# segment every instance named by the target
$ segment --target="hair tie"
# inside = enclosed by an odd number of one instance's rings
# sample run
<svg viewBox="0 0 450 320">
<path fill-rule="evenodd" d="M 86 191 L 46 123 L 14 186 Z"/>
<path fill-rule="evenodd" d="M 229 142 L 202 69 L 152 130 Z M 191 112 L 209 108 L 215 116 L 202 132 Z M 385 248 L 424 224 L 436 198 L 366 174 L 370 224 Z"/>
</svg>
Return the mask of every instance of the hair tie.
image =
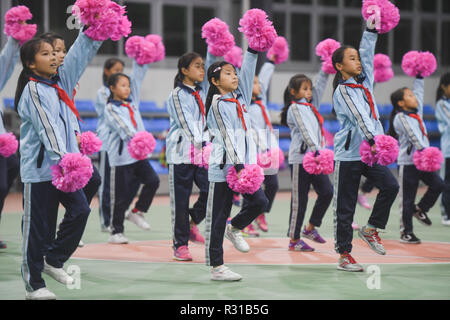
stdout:
<svg viewBox="0 0 450 320">
<path fill-rule="evenodd" d="M 214 73 L 222 69 L 222 68 L 223 67 L 219 66 L 217 67 L 213 70 L 213 74 Z"/>
</svg>

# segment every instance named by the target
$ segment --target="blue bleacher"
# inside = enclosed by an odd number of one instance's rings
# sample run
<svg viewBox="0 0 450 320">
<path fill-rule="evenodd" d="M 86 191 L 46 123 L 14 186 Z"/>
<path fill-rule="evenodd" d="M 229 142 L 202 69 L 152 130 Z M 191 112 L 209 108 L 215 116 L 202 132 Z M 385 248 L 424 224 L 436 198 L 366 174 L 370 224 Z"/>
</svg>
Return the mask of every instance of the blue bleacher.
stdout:
<svg viewBox="0 0 450 320">
<path fill-rule="evenodd" d="M 433 121 L 429 120 L 425 120 L 424 122 L 428 132 L 431 133 L 439 133 L 438 124 L 436 120 Z"/>
<path fill-rule="evenodd" d="M 139 111 L 142 113 L 163 113 L 167 112 L 167 108 L 165 106 L 164 108 L 158 107 L 157 103 L 154 101 L 141 101 L 139 107 Z"/>
<path fill-rule="evenodd" d="M 283 139 L 279 139 L 279 147 L 284 151 L 282 152 L 287 152 L 289 151 L 289 147 L 290 145 L 291 139 L 287 138 L 281 138 Z"/>
<path fill-rule="evenodd" d="M 279 134 L 290 133 L 290 131 L 289 127 L 277 125 L 273 125 L 273 129 L 276 130 L 278 130 Z"/>
<path fill-rule="evenodd" d="M 4 101 L 4 106 L 5 108 L 9 108 L 13 109 L 14 107 L 14 98 L 4 98 L 3 103 Z"/>
<path fill-rule="evenodd" d="M 165 141 L 164 140 L 156 139 L 154 140 L 156 140 L 156 144 L 155 148 L 153 152 L 155 154 L 159 154 L 162 150 L 163 146 L 165 145 Z"/>
<path fill-rule="evenodd" d="M 162 174 L 160 175 L 167 174 L 168 174 L 169 171 L 168 168 L 163 167 L 159 161 L 157 160 L 149 160 L 150 164 L 157 174 Z"/>
<path fill-rule="evenodd" d="M 424 105 L 423 108 L 423 115 L 434 115 L 435 111 L 434 113 L 434 108 L 430 105 Z"/>
<path fill-rule="evenodd" d="M 169 129 L 170 124 L 170 120 L 166 118 L 156 118 L 152 119 L 145 119 L 143 120 L 144 124 L 146 130 L 153 133 L 154 132 L 162 132 Z"/>
<path fill-rule="evenodd" d="M 89 131 L 95 132 L 97 128 L 98 118 L 94 117 L 96 118 L 83 118 L 84 123 L 80 121 L 80 128 L 82 132 Z"/>
<path fill-rule="evenodd" d="M 319 112 L 323 115 L 333 114 L 332 113 L 332 104 L 327 103 L 324 103 L 320 104 Z"/>
<path fill-rule="evenodd" d="M 267 105 L 267 107 L 269 110 L 280 111 L 282 110 L 283 106 L 282 104 L 272 103 L 274 102 L 268 102 Z"/>
<path fill-rule="evenodd" d="M 324 123 L 324 128 L 329 132 L 334 134 L 335 133 L 340 130 L 340 124 L 338 120 L 325 120 Z"/>
<path fill-rule="evenodd" d="M 95 103 L 91 100 L 82 100 L 76 99 L 75 101 L 75 105 L 78 110 L 80 113 L 87 112 L 96 112 L 94 104 Z"/>
<path fill-rule="evenodd" d="M 389 116 L 391 113 L 393 108 L 392 104 L 384 104 L 386 105 L 382 105 L 378 106 L 378 109 L 380 116 Z"/>
</svg>

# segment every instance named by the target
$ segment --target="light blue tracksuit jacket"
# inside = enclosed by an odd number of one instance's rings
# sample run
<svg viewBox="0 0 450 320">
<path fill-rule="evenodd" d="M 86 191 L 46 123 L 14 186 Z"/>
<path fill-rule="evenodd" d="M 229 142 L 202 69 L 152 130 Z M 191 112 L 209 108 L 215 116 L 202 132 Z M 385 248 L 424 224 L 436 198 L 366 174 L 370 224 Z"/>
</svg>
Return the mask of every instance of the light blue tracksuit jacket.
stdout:
<svg viewBox="0 0 450 320">
<path fill-rule="evenodd" d="M 116 166 L 121 166 L 131 164 L 138 161 L 129 154 L 127 146 L 129 141 L 133 138 L 136 133 L 145 130 L 144 124 L 138 106 L 139 106 L 141 86 L 149 66 L 148 65 L 137 66 L 134 73 L 134 77 L 130 79 L 131 81 L 131 91 L 128 102 L 133 109 L 133 113 L 137 128 L 135 128 L 131 120 L 129 109 L 121 105 L 122 101 L 112 100 L 108 101 L 104 111 L 104 119 L 107 130 L 107 134 L 104 142 L 108 156 L 109 162 L 111 167 Z"/>
<path fill-rule="evenodd" d="M 438 127 L 441 134 L 441 149 L 443 154 L 445 158 L 450 158 L 450 98 L 442 97 L 436 104 L 435 116 L 438 122 Z"/>
<path fill-rule="evenodd" d="M 20 129 L 20 170 L 22 182 L 27 183 L 43 182 L 52 180 L 51 166 L 56 164 L 65 153 L 75 153 L 79 152 L 78 144 L 76 138 L 76 132 L 80 132 L 78 121 L 76 117 L 67 105 L 58 97 L 57 90 L 49 85 L 55 83 L 65 91 L 72 100 L 73 90 L 90 61 L 101 46 L 102 42 L 92 40 L 81 32 L 65 57 L 64 64 L 58 68 L 58 74 L 50 80 L 44 79 L 34 75 L 34 77 L 42 82 L 29 81 L 24 89 L 18 105 L 18 112 L 22 122 Z"/>
<path fill-rule="evenodd" d="M 408 116 L 408 112 L 398 112 L 394 118 L 393 125 L 395 130 L 398 135 L 399 147 L 399 154 L 397 162 L 400 165 L 409 165 L 413 164 L 413 155 L 416 150 L 420 150 L 426 147 L 429 147 L 429 141 L 426 135 L 422 133 L 419 122 L 417 119 Z M 424 79 L 415 79 L 413 91 L 418 101 L 418 106 L 417 113 L 423 120 L 423 108 L 424 86 Z M 425 124 L 423 124 L 425 132 L 427 132 Z"/>
<path fill-rule="evenodd" d="M 303 158 L 306 152 L 311 151 L 315 152 L 318 150 L 323 149 L 322 144 L 323 138 L 319 122 L 314 112 L 311 107 L 300 104 L 301 103 L 308 103 L 305 97 L 290 106 L 287 113 L 287 123 L 291 131 L 291 142 L 289 150 L 289 164 L 299 164 L 303 162 Z M 314 105 L 319 112 L 320 112 L 319 106 L 325 90 L 328 78 L 328 75 L 322 71 L 320 71 L 313 85 L 313 96 L 310 103 Z"/>
<path fill-rule="evenodd" d="M 210 133 L 213 137 L 213 149 L 210 156 L 208 174 L 208 178 L 210 182 L 225 182 L 228 170 L 231 166 L 239 164 L 256 164 L 257 157 L 256 150 L 256 145 L 251 133 L 251 120 L 247 108 L 251 103 L 253 83 L 258 55 L 247 51 L 244 56 L 242 65 L 239 75 L 239 82 L 238 89 L 223 96 L 218 95 L 214 95 L 211 106 L 207 115 L 207 123 Z M 246 124 L 247 130 L 245 131 L 241 120 L 238 115 L 236 103 L 223 100 L 231 98 L 238 99 L 243 109 L 243 116 Z"/>
<path fill-rule="evenodd" d="M 384 130 L 380 121 L 378 109 L 373 93 L 374 80 L 373 65 L 374 52 L 378 34 L 376 33 L 364 31 L 360 45 L 359 52 L 363 69 L 363 74 L 358 78 L 363 81 L 359 83 L 353 77 L 339 84 L 333 94 L 333 104 L 341 129 L 334 135 L 334 152 L 335 160 L 344 161 L 357 161 L 361 160 L 359 149 L 363 140 L 367 140 L 370 144 L 374 144 L 374 138 L 376 135 L 383 134 Z M 357 88 L 351 88 L 343 85 L 344 83 L 362 84 L 370 91 L 373 100 L 376 116 L 378 120 L 375 120 L 363 89 Z"/>
</svg>

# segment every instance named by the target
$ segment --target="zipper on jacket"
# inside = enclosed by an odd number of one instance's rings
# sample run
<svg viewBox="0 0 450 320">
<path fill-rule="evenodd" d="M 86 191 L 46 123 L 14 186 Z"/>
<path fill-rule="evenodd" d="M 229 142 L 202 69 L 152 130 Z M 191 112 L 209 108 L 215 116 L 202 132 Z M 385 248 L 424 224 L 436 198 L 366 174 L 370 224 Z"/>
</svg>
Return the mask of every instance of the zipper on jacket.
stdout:
<svg viewBox="0 0 450 320">
<path fill-rule="evenodd" d="M 350 145 L 351 139 L 351 137 L 352 131 L 350 130 L 347 135 L 345 146 L 345 150 L 348 150 Z"/>
<path fill-rule="evenodd" d="M 44 154 L 45 148 L 43 143 L 41 143 L 41 145 L 37 159 L 37 167 L 38 169 L 41 168 L 43 162 L 44 156 Z"/>
<path fill-rule="evenodd" d="M 118 152 L 119 156 L 122 154 L 123 148 L 123 140 L 120 140 L 119 148 Z"/>
</svg>

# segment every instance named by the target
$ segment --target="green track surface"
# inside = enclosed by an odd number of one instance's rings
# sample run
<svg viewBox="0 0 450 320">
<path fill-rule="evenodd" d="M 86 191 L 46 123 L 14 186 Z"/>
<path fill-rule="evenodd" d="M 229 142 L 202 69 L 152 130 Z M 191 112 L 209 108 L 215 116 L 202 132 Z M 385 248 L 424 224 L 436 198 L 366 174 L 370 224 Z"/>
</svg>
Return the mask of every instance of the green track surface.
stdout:
<svg viewBox="0 0 450 320">
<path fill-rule="evenodd" d="M 342 299 L 346 300 L 373 299 L 385 300 L 396 299 L 450 299 L 450 264 L 380 264 L 380 289 L 368 289 L 367 282 L 371 275 L 367 273 L 348 273 L 336 270 L 336 264 L 324 265 L 231 265 L 232 269 L 245 277 L 242 281 L 232 283 L 214 282 L 209 279 L 209 267 L 202 264 L 176 263 L 143 263 L 70 259 L 64 267 L 75 266 L 81 269 L 80 289 L 69 289 L 44 275 L 47 286 L 61 300 L 81 299 L 86 300 L 133 299 L 194 300 L 200 299 L 213 300 L 246 299 L 253 300 Z M 0 238 L 7 243 L 8 248 L 0 251 L 0 300 L 24 299 L 25 291 L 20 273 L 21 253 L 21 213 L 17 212 L 3 213 L 0 228 Z M 125 234 L 132 241 L 171 239 L 171 222 L 169 205 L 155 205 L 150 209 L 147 218 L 151 225 L 151 231 L 146 232 L 125 221 Z M 450 227 L 443 226 L 440 222 L 440 210 L 438 204 L 429 212 L 434 226 L 426 227 L 414 221 L 415 234 L 424 241 L 450 242 Z M 286 238 L 286 248 L 288 243 L 286 232 L 288 226 L 289 200 L 276 200 L 272 212 L 267 216 L 270 231 L 261 237 L 277 237 Z M 107 242 L 108 234 L 100 232 L 98 210 L 94 208 L 89 219 L 83 238 L 85 244 Z M 399 239 L 399 225 L 398 202 L 393 207 L 386 232 L 381 234 L 382 239 Z M 325 217 L 320 232 L 326 238 L 333 239 L 333 215 L 330 207 Z M 367 221 L 370 212 L 358 206 L 354 221 L 362 225 Z M 315 199 L 310 199 L 305 222 L 309 217 Z M 233 215 L 239 209 L 233 206 Z M 199 228 L 203 232 L 203 223 Z M 60 209 L 60 216 L 65 212 Z"/>
</svg>

